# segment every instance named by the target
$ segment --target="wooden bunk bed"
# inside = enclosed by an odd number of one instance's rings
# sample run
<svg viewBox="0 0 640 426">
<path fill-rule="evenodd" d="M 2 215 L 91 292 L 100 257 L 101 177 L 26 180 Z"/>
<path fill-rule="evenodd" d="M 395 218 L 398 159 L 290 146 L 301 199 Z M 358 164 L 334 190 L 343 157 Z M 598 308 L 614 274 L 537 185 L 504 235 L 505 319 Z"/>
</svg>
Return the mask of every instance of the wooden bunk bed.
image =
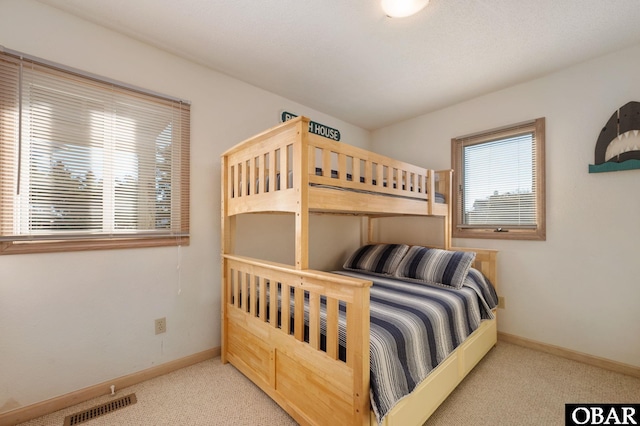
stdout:
<svg viewBox="0 0 640 426">
<path fill-rule="evenodd" d="M 261 133 L 226 151 L 221 157 L 222 177 L 222 345 L 221 360 L 232 364 L 270 396 L 300 424 L 375 425 L 378 421 L 371 410 L 369 390 L 369 296 L 371 281 L 309 269 L 308 233 L 309 214 L 320 213 L 359 215 L 368 218 L 362 242 L 371 243 L 374 235 L 373 218 L 388 216 L 437 216 L 443 218 L 444 249 L 451 249 L 450 228 L 451 170 L 439 172 L 418 167 L 312 134 L 308 131 L 309 119 L 300 117 Z M 496 319 L 485 321 L 421 383 L 384 418 L 384 425 L 401 425 L 422 424 L 476 364 L 496 344 Z M 295 215 L 295 260 L 292 266 L 234 254 L 236 218 L 240 213 L 286 212 Z M 476 254 L 474 266 L 496 285 L 496 251 L 472 249 Z M 341 360 L 338 334 L 339 306 L 346 306 L 346 352 Z M 444 195 L 444 202 L 436 202 L 437 193 Z"/>
</svg>

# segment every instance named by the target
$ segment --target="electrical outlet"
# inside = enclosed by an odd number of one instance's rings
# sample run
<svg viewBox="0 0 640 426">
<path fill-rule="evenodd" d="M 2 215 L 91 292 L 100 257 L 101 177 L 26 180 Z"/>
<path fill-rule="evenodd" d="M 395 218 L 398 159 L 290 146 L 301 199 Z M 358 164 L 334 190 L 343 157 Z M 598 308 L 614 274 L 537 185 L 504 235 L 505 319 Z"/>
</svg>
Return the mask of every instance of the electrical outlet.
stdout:
<svg viewBox="0 0 640 426">
<path fill-rule="evenodd" d="M 498 299 L 498 305 L 497 307 L 501 309 L 505 309 L 505 298 L 503 296 L 499 296 Z"/>
<path fill-rule="evenodd" d="M 166 318 L 155 319 L 155 335 L 159 334 L 167 332 L 166 331 Z"/>
</svg>

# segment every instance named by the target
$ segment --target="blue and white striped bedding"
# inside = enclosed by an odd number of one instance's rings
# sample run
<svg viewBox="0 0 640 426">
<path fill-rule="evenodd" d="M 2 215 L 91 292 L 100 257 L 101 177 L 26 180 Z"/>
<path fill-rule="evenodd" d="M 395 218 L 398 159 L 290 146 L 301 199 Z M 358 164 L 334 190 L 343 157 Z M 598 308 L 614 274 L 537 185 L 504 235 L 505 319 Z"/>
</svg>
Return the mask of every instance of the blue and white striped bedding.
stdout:
<svg viewBox="0 0 640 426">
<path fill-rule="evenodd" d="M 412 392 L 418 384 L 474 331 L 479 327 L 481 320 L 495 318 L 491 310 L 497 305 L 497 295 L 493 288 L 476 269 L 471 269 L 461 289 L 450 289 L 400 281 L 395 279 L 348 271 L 335 272 L 341 274 L 370 280 L 374 283 L 370 291 L 370 340 L 371 402 L 378 421 L 382 421 L 388 412 L 405 396 Z M 345 342 L 342 326 L 340 332 L 341 345 Z"/>
</svg>

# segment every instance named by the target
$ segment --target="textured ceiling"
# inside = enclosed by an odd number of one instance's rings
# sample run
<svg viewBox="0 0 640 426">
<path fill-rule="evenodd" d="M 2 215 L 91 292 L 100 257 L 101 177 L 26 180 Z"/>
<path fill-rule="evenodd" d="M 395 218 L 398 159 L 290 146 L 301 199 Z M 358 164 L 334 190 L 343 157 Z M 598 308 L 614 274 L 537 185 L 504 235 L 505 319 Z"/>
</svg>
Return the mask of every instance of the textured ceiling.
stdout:
<svg viewBox="0 0 640 426">
<path fill-rule="evenodd" d="M 409 18 L 393 19 L 384 16 L 376 0 L 38 0 L 204 65 L 233 77 L 367 129 L 376 129 L 540 76 L 579 62 L 640 43 L 640 0 L 434 0 L 419 14 Z"/>
</svg>

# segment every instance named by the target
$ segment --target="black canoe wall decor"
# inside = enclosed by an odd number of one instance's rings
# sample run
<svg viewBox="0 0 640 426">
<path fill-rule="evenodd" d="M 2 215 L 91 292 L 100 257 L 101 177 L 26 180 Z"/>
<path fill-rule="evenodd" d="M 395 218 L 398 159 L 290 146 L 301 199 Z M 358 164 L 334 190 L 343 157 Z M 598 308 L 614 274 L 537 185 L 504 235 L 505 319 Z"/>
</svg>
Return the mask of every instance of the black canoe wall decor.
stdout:
<svg viewBox="0 0 640 426">
<path fill-rule="evenodd" d="M 596 143 L 594 164 L 589 166 L 589 173 L 594 173 L 636 169 L 640 169 L 640 102 L 632 101 L 619 108 L 610 118 L 601 132 Z"/>
</svg>

